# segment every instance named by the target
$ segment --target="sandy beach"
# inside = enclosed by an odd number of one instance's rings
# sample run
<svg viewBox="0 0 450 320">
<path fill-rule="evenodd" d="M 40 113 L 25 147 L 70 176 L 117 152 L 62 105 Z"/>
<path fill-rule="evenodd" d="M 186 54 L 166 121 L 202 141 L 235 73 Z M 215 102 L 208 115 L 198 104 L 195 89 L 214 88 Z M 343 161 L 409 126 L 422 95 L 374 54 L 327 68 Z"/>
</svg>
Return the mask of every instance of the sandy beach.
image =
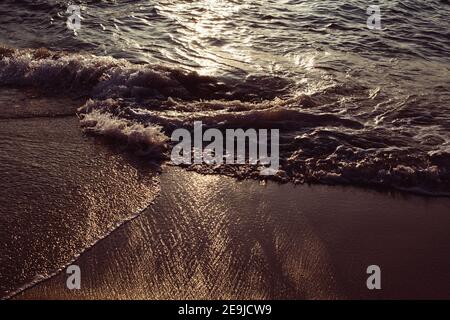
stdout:
<svg viewBox="0 0 450 320">
<path fill-rule="evenodd" d="M 82 135 L 75 116 L 46 117 L 47 108 L 57 105 L 64 105 L 67 112 L 76 108 L 76 103 L 65 100 L 50 103 L 38 96 L 26 96 L 25 91 L 13 91 L 15 97 L 27 99 L 28 103 L 13 104 L 7 89 L 3 89 L 0 93 L 2 106 L 10 110 L 10 118 L 0 119 L 1 150 L 0 157 L 0 223 L 2 230 L 0 234 L 0 297 L 5 297 L 51 275 L 70 262 L 99 239 L 106 236 L 119 225 L 137 215 L 154 200 L 159 191 L 159 185 L 155 173 L 148 167 L 139 167 L 132 159 L 111 150 L 104 144 L 96 142 L 91 138 Z M 26 117 L 29 111 L 36 111 L 32 118 Z M 42 106 L 33 110 L 33 104 Z"/>
<path fill-rule="evenodd" d="M 63 272 L 19 295 L 17 299 L 294 299 L 449 298 L 450 260 L 447 253 L 450 249 L 448 199 L 429 199 L 412 196 L 392 195 L 341 187 L 279 185 L 270 183 L 264 187 L 253 181 L 237 182 L 230 178 L 218 176 L 205 176 L 168 167 L 161 178 L 161 197 L 136 219 L 121 227 L 84 254 L 75 263 L 82 269 L 82 290 L 69 291 L 65 286 L 67 275 Z M 382 290 L 373 292 L 366 289 L 366 267 L 372 264 L 380 265 L 382 272 Z"/>
<path fill-rule="evenodd" d="M 448 283 L 450 276 L 450 237 L 448 233 L 450 199 L 421 197 L 397 193 L 392 194 L 347 187 L 314 186 L 269 183 L 263 185 L 256 181 L 241 181 L 218 175 L 202 175 L 165 165 L 159 178 L 161 191 L 155 202 L 134 219 L 109 233 L 115 226 L 134 216 L 139 209 L 153 201 L 158 187 L 151 183 L 154 176 L 143 168 L 137 169 L 122 161 L 120 156 L 94 140 L 83 138 L 76 125 L 76 118 L 63 119 L 3 120 L 2 133 L 8 135 L 8 127 L 33 127 L 33 132 L 26 135 L 26 145 L 42 144 L 45 138 L 55 152 L 39 148 L 33 149 L 45 153 L 45 157 L 38 153 L 28 161 L 12 165 L 3 171 L 3 175 L 22 169 L 24 183 L 11 185 L 3 178 L 2 190 L 8 187 L 9 198 L 29 195 L 21 208 L 11 208 L 11 203 L 2 205 L 2 225 L 6 227 L 2 235 L 2 292 L 28 286 L 31 281 L 40 281 L 36 285 L 16 295 L 15 299 L 293 299 L 449 298 Z M 82 269 L 82 290 L 67 290 L 64 268 L 85 248 L 90 248 L 73 262 Z M 382 272 L 382 291 L 369 291 L 366 287 L 366 267 L 373 264 L 380 265 Z M 67 176 L 70 167 L 70 183 L 83 190 L 96 189 L 82 198 L 91 203 L 76 202 L 78 195 L 65 190 L 74 190 L 59 181 L 58 176 Z M 41 164 L 52 165 L 43 182 L 38 180 L 45 174 L 30 169 Z M 83 158 L 88 150 L 95 150 L 96 157 L 91 158 L 89 167 L 81 165 Z M 49 193 L 50 188 L 60 188 L 53 198 L 38 197 Z M 9 135 L 9 143 L 21 144 L 24 138 Z M 37 187 L 32 197 L 23 190 Z M 23 230 L 12 238 L 10 230 Z M 106 238 L 91 246 L 96 240 L 108 234 Z M 116 178 L 119 171 L 126 182 Z M 109 162 L 102 162 L 101 157 L 107 157 Z M 94 174 L 100 167 L 103 173 Z M 55 276 L 41 282 L 55 272 Z M 84 153 L 76 151 L 82 147 Z M 24 233 L 31 228 L 34 232 Z"/>
</svg>

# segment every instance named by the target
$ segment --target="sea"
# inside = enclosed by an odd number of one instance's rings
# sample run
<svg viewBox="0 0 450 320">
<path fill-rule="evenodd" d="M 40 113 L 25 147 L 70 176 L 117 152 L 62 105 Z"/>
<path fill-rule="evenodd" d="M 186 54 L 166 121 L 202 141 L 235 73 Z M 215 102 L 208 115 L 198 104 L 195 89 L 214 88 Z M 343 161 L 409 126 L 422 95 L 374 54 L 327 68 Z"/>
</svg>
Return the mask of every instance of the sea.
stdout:
<svg viewBox="0 0 450 320">
<path fill-rule="evenodd" d="M 206 129 L 279 129 L 280 170 L 272 178 L 280 182 L 338 185 L 416 193 L 428 196 L 450 196 L 450 3 L 443 0 L 342 1 L 338 0 L 108 0 L 80 1 L 38 0 L 0 0 L 0 223 L 0 297 L 9 297 L 57 273 L 118 226 L 132 219 L 153 202 L 159 191 L 158 171 L 163 163 L 170 163 L 171 135 L 178 128 L 193 130 L 194 123 L 201 121 Z M 185 168 L 217 178 L 218 173 L 242 179 L 261 179 L 257 165 L 191 165 Z M 177 219 L 173 229 L 164 233 L 171 239 L 177 239 Z"/>
<path fill-rule="evenodd" d="M 448 1 L 431 0 L 358 1 L 235 0 L 163 1 L 98 1 L 4 0 L 0 2 L 0 42 L 3 46 L 0 56 L 0 85 L 11 87 L 33 87 L 51 94 L 73 95 L 87 99 L 77 111 L 82 129 L 87 133 L 116 139 L 118 143 L 146 149 L 151 157 L 161 157 L 171 134 L 175 128 L 192 128 L 194 121 L 200 121 L 208 128 L 275 128 L 280 130 L 281 169 L 277 179 L 299 183 L 349 184 L 399 189 L 435 195 L 449 195 L 450 189 L 450 8 Z M 255 177 L 255 170 L 221 165 L 212 169 L 199 166 L 198 171 L 225 173 L 242 178 Z M 379 24 L 375 29 L 369 24 L 373 12 L 378 14 Z"/>
</svg>

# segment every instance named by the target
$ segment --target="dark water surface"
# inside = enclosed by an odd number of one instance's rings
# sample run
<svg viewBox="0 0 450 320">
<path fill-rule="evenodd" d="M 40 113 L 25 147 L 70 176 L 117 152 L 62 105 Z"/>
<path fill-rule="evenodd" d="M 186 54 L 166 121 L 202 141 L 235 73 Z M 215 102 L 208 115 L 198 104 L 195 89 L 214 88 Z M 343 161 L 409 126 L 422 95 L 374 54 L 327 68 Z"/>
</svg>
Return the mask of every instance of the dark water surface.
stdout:
<svg viewBox="0 0 450 320">
<path fill-rule="evenodd" d="M 448 194 L 450 190 L 450 115 L 450 42 L 449 5 L 444 1 L 397 0 L 381 4 L 382 30 L 369 30 L 366 25 L 368 14 L 366 1 L 235 1 L 228 0 L 180 1 L 80 1 L 83 21 L 76 34 L 65 26 L 67 3 L 63 1 L 6 1 L 0 3 L 0 41 L 12 48 L 34 48 L 45 47 L 57 52 L 65 50 L 73 53 L 54 54 L 21 50 L 3 52 L 0 64 L 0 84 L 35 86 L 52 91 L 81 92 L 94 100 L 80 111 L 85 132 L 115 137 L 121 143 L 135 143 L 129 136 L 138 137 L 138 144 L 156 145 L 155 152 L 163 152 L 159 147 L 176 127 L 192 127 L 193 120 L 201 120 L 207 127 L 278 128 L 281 132 L 281 178 L 297 182 L 313 182 L 379 185 L 432 194 Z M 245 177 L 252 175 L 219 165 L 214 171 Z M 201 76 L 185 73 L 196 70 Z"/>
</svg>

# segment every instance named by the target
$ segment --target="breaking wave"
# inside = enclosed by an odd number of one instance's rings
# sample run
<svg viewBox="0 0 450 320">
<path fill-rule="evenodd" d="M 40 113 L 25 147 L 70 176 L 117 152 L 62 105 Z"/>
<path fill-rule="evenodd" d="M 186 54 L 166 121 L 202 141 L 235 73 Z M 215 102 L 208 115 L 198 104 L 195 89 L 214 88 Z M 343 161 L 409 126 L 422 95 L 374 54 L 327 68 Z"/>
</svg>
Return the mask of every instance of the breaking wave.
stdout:
<svg viewBox="0 0 450 320">
<path fill-rule="evenodd" d="M 157 126 L 145 126 L 139 123 L 135 123 L 115 117 L 110 114 L 96 110 L 87 114 L 86 114 L 81 118 L 80 123 L 81 127 L 85 132 L 113 139 L 132 148 L 136 148 L 141 151 L 145 150 L 145 154 L 153 155 L 153 156 L 161 154 L 167 149 L 166 143 L 169 139 L 165 134 L 161 132 L 161 127 Z"/>
<path fill-rule="evenodd" d="M 303 90 L 285 79 L 262 77 L 248 77 L 240 81 L 202 75 L 189 71 L 157 65 L 131 63 L 125 60 L 91 55 L 54 52 L 45 49 L 27 50 L 0 48 L 0 86 L 35 87 L 47 92 L 64 92 L 83 96 L 88 100 L 77 112 L 82 130 L 87 133 L 106 137 L 127 146 L 142 155 L 164 158 L 170 153 L 171 142 L 169 138 L 173 130 L 180 128 L 192 129 L 194 121 L 202 121 L 207 128 L 275 128 L 280 130 L 280 158 L 281 169 L 274 179 L 285 182 L 347 184 L 389 187 L 435 195 L 450 195 L 450 121 L 447 115 L 448 101 L 445 93 L 439 96 L 406 94 L 393 95 L 379 87 L 353 79 L 347 80 L 341 78 L 316 84 L 315 90 Z M 259 178 L 257 167 L 250 166 L 222 165 L 218 166 L 196 165 L 189 168 L 205 173 L 220 173 L 242 178 Z M 428 103 L 439 101 L 444 107 L 430 111 Z"/>
</svg>

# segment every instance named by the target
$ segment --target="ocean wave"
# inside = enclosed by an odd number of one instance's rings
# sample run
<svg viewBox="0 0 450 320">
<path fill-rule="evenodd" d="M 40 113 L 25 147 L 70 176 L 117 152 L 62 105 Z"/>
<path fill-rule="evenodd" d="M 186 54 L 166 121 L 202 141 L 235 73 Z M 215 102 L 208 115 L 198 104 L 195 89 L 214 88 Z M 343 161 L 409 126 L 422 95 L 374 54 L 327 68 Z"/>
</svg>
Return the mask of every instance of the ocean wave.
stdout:
<svg viewBox="0 0 450 320">
<path fill-rule="evenodd" d="M 167 144 L 168 138 L 165 134 L 161 132 L 161 127 L 149 125 L 145 126 L 139 123 L 135 123 L 115 117 L 113 115 L 95 110 L 95 111 L 85 114 L 80 117 L 80 125 L 84 132 L 112 139 L 117 142 L 124 144 L 128 147 L 137 149 L 145 155 L 158 156 L 162 154 L 167 148 Z"/>
<path fill-rule="evenodd" d="M 46 49 L 28 50 L 18 50 L 2 47 L 0 51 L 0 85 L 38 86 L 43 89 L 73 91 L 97 98 L 161 98 L 174 97 L 182 99 L 195 99 L 212 97 L 221 85 L 213 77 L 201 76 L 195 72 L 187 72 L 180 69 L 154 65 L 136 65 L 122 59 L 116 59 L 109 57 L 100 57 L 88 54 L 71 54 L 60 52 L 55 53 Z"/>
<path fill-rule="evenodd" d="M 425 103 L 433 97 L 424 95 L 419 96 L 395 97 L 386 94 L 382 88 L 360 83 L 354 79 L 318 86 L 314 92 L 291 91 L 281 97 L 252 99 L 263 96 L 264 87 L 246 86 L 244 81 L 234 80 L 228 84 L 217 77 L 203 76 L 196 73 L 158 65 L 137 65 L 122 59 L 50 51 L 45 49 L 33 50 L 22 50 L 2 48 L 0 52 L 0 85 L 37 87 L 42 90 L 84 94 L 89 100 L 77 110 L 83 132 L 105 137 L 149 157 L 168 158 L 172 144 L 168 139 L 176 128 L 193 129 L 194 121 L 201 121 L 205 127 L 223 130 L 230 128 L 280 129 L 280 158 L 281 170 L 272 178 L 282 182 L 347 184 L 389 187 L 437 195 L 450 194 L 450 160 L 447 118 L 440 113 L 446 111 L 445 107 L 430 112 Z M 242 178 L 259 178 L 257 167 L 250 165 L 235 166 L 222 164 L 217 166 L 193 165 L 188 168 L 205 173 L 220 173 Z M 232 88 L 239 88 L 241 83 L 247 92 L 233 95 Z M 264 83 L 272 81 L 265 77 Z M 441 95 L 444 104 L 446 97 Z"/>
<path fill-rule="evenodd" d="M 310 102 L 309 98 L 302 96 L 287 100 L 277 99 L 260 103 L 245 103 L 238 101 L 215 100 L 211 101 L 177 101 L 170 99 L 155 106 L 154 101 L 148 105 L 132 103 L 122 99 L 92 100 L 77 110 L 81 114 L 106 112 L 122 118 L 141 123 L 151 123 L 159 125 L 169 132 L 177 128 L 183 127 L 192 128 L 195 121 L 200 121 L 207 127 L 224 128 L 241 128 L 245 129 L 252 128 L 282 129 L 288 131 L 304 128 L 312 128 L 324 126 L 346 127 L 356 129 L 362 129 L 363 125 L 357 121 L 327 113 L 316 113 L 302 110 L 302 106 Z"/>
</svg>

